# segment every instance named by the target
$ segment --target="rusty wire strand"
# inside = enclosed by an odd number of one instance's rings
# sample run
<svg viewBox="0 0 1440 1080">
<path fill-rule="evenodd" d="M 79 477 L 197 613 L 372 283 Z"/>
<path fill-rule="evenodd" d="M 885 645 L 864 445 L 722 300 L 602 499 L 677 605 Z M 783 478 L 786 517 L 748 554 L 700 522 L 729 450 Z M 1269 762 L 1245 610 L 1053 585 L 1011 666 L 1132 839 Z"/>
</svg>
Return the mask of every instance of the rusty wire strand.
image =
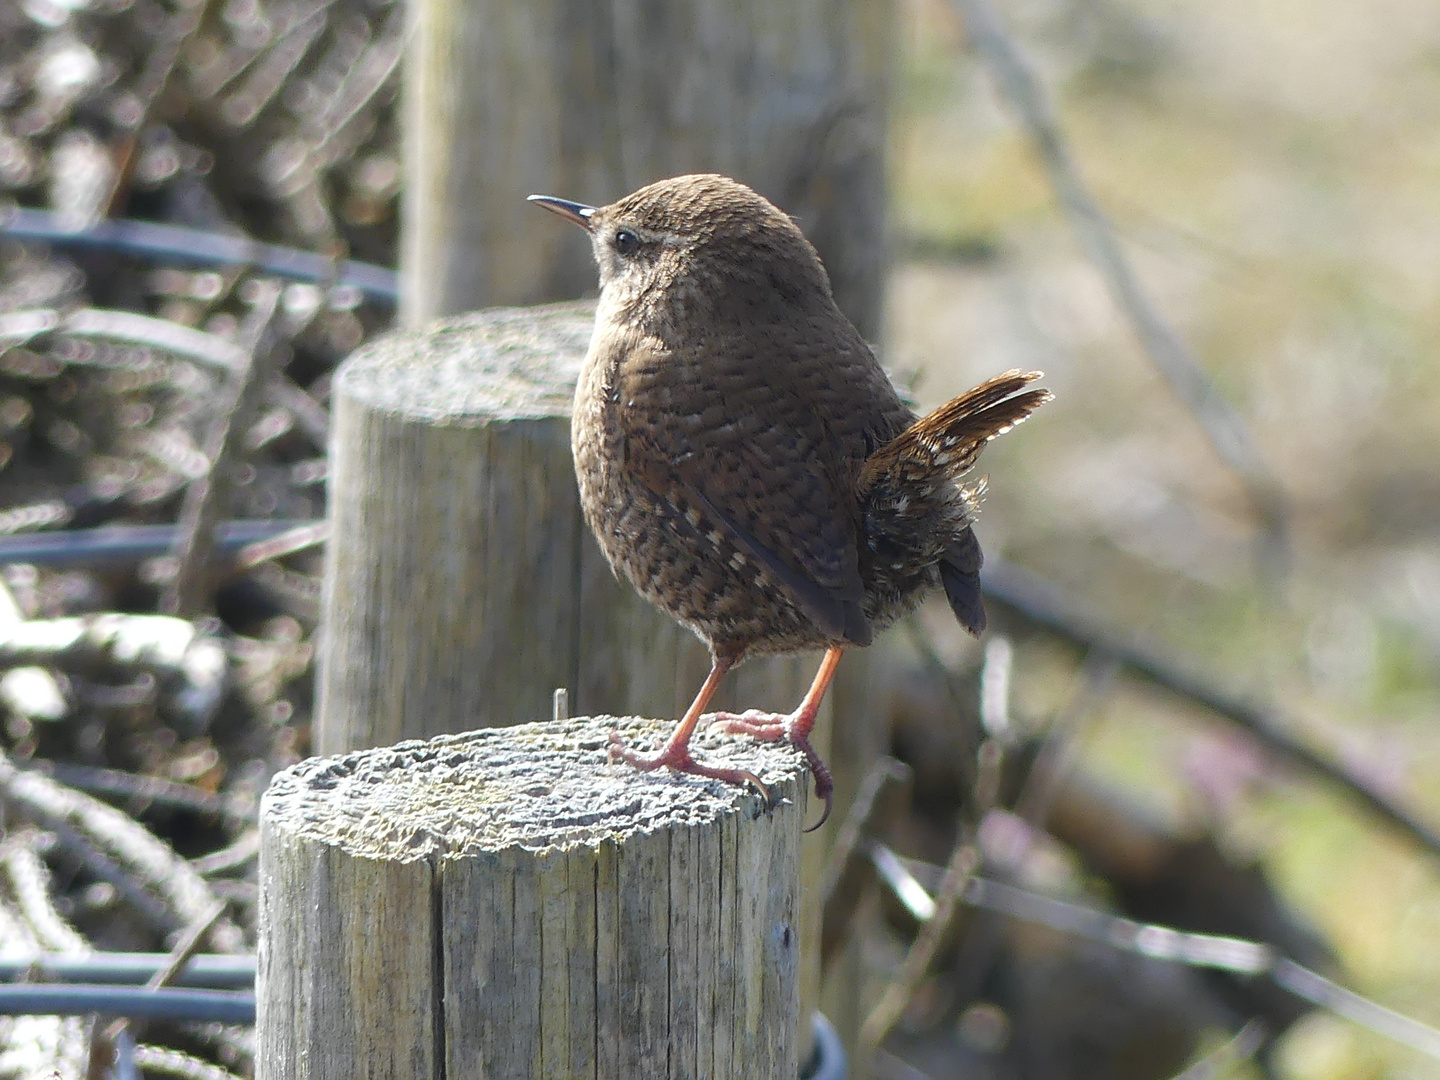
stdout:
<svg viewBox="0 0 1440 1080">
<path fill-rule="evenodd" d="M 220 917 L 224 915 L 227 905 L 218 899 L 211 908 L 191 923 L 177 939 L 163 963 L 145 983 L 145 990 L 158 991 L 172 984 L 186 964 L 197 951 L 204 937 Z M 128 1032 L 133 1039 L 137 1025 L 131 1017 L 120 1017 L 102 1029 L 97 1027 L 94 1038 L 114 1045 Z"/>
</svg>

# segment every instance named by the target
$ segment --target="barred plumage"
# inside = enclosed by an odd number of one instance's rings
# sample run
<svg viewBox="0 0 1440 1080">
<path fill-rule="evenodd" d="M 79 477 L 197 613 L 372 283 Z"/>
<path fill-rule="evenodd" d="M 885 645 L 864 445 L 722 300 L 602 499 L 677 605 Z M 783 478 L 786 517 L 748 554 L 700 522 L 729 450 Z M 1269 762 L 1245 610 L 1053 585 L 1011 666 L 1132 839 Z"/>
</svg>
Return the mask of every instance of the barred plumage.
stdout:
<svg viewBox="0 0 1440 1080">
<path fill-rule="evenodd" d="M 830 651 L 802 707 L 788 717 L 723 717 L 732 730 L 789 740 L 806 752 L 828 809 L 829 777 L 806 738 L 842 648 L 865 645 L 933 586 L 943 586 L 960 623 L 976 634 L 985 624 L 979 589 L 980 548 L 970 527 L 983 485 L 959 485 L 986 441 L 1014 426 L 1050 396 L 1044 390 L 1024 390 L 1038 373 L 1006 372 L 919 419 L 904 405 L 866 343 L 836 306 L 819 257 L 792 221 L 754 191 L 721 176 L 688 176 L 652 184 L 609 206 L 591 207 L 549 197 L 531 197 L 590 232 L 602 280 L 595 332 L 577 389 L 572 439 L 582 507 L 612 567 L 708 643 L 715 661 L 712 674 L 661 753 L 647 757 L 617 746 L 616 755 L 646 770 L 663 766 L 733 781 L 755 778 L 702 766 L 691 758 L 687 743 L 722 673 L 748 656 L 823 647 Z"/>
</svg>

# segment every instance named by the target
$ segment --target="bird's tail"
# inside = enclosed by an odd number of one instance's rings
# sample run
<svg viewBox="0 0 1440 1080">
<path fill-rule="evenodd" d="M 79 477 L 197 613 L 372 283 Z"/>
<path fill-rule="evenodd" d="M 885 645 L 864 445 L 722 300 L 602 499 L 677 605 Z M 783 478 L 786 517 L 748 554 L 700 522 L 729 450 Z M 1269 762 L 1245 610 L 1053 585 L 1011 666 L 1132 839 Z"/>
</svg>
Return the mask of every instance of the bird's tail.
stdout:
<svg viewBox="0 0 1440 1080">
<path fill-rule="evenodd" d="M 903 595 L 915 582 L 902 579 L 901 572 L 931 574 L 936 567 L 951 608 L 963 628 L 978 636 L 986 625 L 980 590 L 981 550 L 970 527 L 984 487 L 984 480 L 963 488 L 956 480 L 973 466 L 985 443 L 1015 426 L 1053 396 L 1045 389 L 1024 389 L 1041 374 L 1011 370 L 993 378 L 931 412 L 872 454 L 862 468 L 856 489 L 864 513 L 866 540 L 872 558 L 873 576 L 896 575 L 896 591 Z"/>
<path fill-rule="evenodd" d="M 883 475 L 916 480 L 928 477 L 957 478 L 972 467 L 985 443 L 1011 429 L 1054 395 L 1040 388 L 1019 392 L 1043 374 L 1039 372 L 1023 372 L 1016 369 L 1000 374 L 946 403 L 918 421 L 869 457 L 863 467 L 858 485 L 862 491 Z"/>
</svg>

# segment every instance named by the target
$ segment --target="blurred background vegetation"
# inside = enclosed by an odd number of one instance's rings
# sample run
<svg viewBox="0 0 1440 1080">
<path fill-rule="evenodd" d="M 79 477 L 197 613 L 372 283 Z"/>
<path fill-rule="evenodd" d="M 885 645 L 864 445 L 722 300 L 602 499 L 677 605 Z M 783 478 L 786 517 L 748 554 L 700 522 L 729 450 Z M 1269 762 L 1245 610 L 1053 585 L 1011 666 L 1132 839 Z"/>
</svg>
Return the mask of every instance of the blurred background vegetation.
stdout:
<svg viewBox="0 0 1440 1080">
<path fill-rule="evenodd" d="M 1241 413 L 1289 499 L 1291 553 L 1287 568 L 1268 567 L 1244 490 L 1148 360 L 1063 216 L 1030 144 L 983 66 L 967 53 L 963 23 L 943 0 L 905 0 L 893 125 L 892 183 L 897 252 L 888 305 L 887 361 L 912 375 L 921 400 L 936 403 L 1002 367 L 1039 366 L 1058 398 L 1019 433 L 987 450 L 984 468 L 995 476 L 980 524 L 987 548 L 1070 587 L 1139 639 L 1201 663 L 1220 684 L 1282 705 L 1306 739 L 1434 819 L 1440 816 L 1440 276 L 1440 7 L 1415 0 L 1195 4 L 1144 0 L 1006 3 L 1004 17 L 1048 83 L 1081 170 L 1121 233 L 1147 290 Z M 1263 762 L 1238 738 L 1155 694 L 1130 690 L 1111 695 L 1084 734 L 1084 761 L 1181 829 L 1215 829 L 1236 857 L 1262 862 L 1286 897 L 1330 938 L 1359 989 L 1432 1024 L 1440 1024 L 1440 869 L 1334 796 Z M 1285 1076 L 1327 1079 L 1440 1075 L 1437 1064 L 1330 1016 L 1316 1015 L 1291 1030 L 1278 1058 Z M 1037 644 L 1016 659 L 1021 714 L 1051 715 L 1068 694 L 1073 660 Z"/>
</svg>

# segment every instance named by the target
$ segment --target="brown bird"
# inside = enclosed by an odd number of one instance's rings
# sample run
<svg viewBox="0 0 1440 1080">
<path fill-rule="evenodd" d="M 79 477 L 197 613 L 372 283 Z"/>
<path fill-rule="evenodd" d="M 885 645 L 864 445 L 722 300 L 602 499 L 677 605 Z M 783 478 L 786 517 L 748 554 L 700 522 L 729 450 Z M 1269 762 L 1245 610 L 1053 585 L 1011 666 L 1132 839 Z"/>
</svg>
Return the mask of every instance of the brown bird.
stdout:
<svg viewBox="0 0 1440 1080">
<path fill-rule="evenodd" d="M 1040 374 L 1006 371 L 920 419 L 905 406 L 864 340 L 836 306 L 821 259 L 790 218 L 750 188 L 721 175 L 688 175 L 654 183 L 602 208 L 535 194 L 529 199 L 588 230 L 599 267 L 600 291 L 594 332 L 576 390 L 571 442 L 584 514 L 612 567 L 708 644 L 714 665 L 695 699 L 660 752 L 646 757 L 616 742 L 611 754 L 645 771 L 662 767 L 764 788 L 749 771 L 709 767 L 693 759 L 688 743 L 725 672 L 749 656 L 827 649 L 813 685 L 793 714 L 715 714 L 725 729 L 772 741 L 786 739 L 804 753 L 826 809 L 816 828 L 830 815 L 833 780 L 807 738 L 844 648 L 864 645 L 939 585 L 964 629 L 978 636 L 986 624 L 980 593 L 981 552 L 971 526 L 984 484 L 958 484 L 988 440 L 1008 430 L 1052 396 L 1044 389 L 1023 389 Z"/>
</svg>

